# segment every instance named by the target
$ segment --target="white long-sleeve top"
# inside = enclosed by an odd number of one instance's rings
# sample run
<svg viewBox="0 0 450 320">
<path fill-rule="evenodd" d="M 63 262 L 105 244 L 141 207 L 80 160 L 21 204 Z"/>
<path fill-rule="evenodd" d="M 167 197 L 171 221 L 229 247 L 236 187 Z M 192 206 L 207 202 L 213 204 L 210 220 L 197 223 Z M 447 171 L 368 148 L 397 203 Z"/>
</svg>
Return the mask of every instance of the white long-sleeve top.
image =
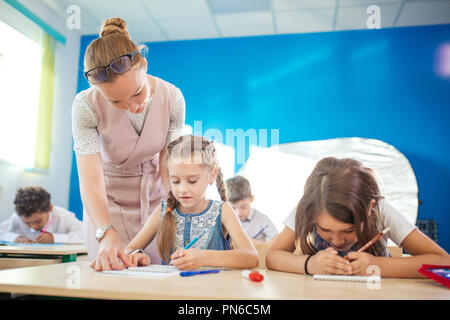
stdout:
<svg viewBox="0 0 450 320">
<path fill-rule="evenodd" d="M 73 213 L 61 207 L 53 206 L 53 210 L 49 214 L 49 221 L 53 220 L 48 227 L 46 231 L 53 234 L 55 244 L 56 243 L 84 243 L 84 237 L 83 233 L 82 222 L 77 219 Z M 19 236 L 23 236 L 32 240 L 34 240 L 42 233 L 28 227 L 17 214 L 15 211 L 11 217 L 0 224 L 0 239 L 6 241 L 14 241 Z"/>
</svg>

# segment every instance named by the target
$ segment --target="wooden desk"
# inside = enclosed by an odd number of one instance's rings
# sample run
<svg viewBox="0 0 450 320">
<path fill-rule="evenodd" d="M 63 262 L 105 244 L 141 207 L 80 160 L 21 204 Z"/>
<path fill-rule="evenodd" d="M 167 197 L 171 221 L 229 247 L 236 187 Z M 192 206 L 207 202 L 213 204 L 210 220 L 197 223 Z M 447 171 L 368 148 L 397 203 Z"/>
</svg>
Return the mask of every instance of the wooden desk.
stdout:
<svg viewBox="0 0 450 320">
<path fill-rule="evenodd" d="M 154 279 L 139 277 L 129 277 L 98 273 L 90 268 L 86 260 L 72 263 L 60 264 L 0 271 L 0 292 L 69 297 L 103 299 L 204 299 L 208 300 L 215 299 L 227 300 L 232 299 L 242 300 L 249 299 L 280 299 L 284 300 L 297 299 L 450 299 L 450 290 L 434 281 L 426 279 L 382 279 L 380 289 L 369 289 L 366 283 L 332 282 L 314 280 L 308 276 L 285 273 L 268 270 L 260 270 L 265 276 L 263 283 L 255 283 L 241 277 L 241 272 L 237 270 L 222 271 L 217 274 L 200 275 L 191 277 L 181 277 L 177 275 L 168 278 Z M 68 285 L 71 276 L 75 276 L 74 269 L 78 270 L 80 276 L 79 289 L 70 289 Z"/>
<path fill-rule="evenodd" d="M 72 262 L 76 261 L 78 255 L 84 255 L 87 253 L 85 245 L 81 244 L 68 244 L 66 245 L 42 246 L 0 246 L 0 269 L 6 269 L 50 264 Z"/>
</svg>

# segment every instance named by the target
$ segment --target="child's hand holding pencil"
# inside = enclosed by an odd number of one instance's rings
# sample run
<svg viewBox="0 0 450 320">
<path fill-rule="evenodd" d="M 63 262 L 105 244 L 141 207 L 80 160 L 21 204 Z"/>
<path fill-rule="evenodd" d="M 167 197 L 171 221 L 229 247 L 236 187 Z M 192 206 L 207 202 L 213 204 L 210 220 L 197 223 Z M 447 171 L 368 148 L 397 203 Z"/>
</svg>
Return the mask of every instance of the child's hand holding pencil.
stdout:
<svg viewBox="0 0 450 320">
<path fill-rule="evenodd" d="M 366 276 L 367 274 L 368 267 L 372 265 L 376 265 L 377 263 L 377 257 L 365 252 L 361 252 L 355 251 L 353 252 L 349 252 L 345 258 L 346 259 L 350 262 L 351 272 L 352 275 L 359 275 Z"/>
<path fill-rule="evenodd" d="M 180 249 L 174 252 L 171 257 L 171 265 L 175 266 L 181 270 L 193 270 L 205 266 L 205 262 L 207 258 L 206 253 L 208 251 L 199 249 L 194 248 L 190 248 L 192 249 L 182 250 Z"/>
<path fill-rule="evenodd" d="M 172 254 L 170 264 L 176 266 L 180 269 L 186 269 L 192 267 L 192 265 L 196 265 L 200 262 L 194 260 L 199 260 L 195 258 L 201 255 L 202 255 L 201 250 L 195 249 L 187 251 L 190 248 L 201 238 L 203 237 L 206 232 L 206 228 L 196 237 L 187 244 L 183 249 L 179 248 Z M 190 262 L 186 263 L 186 261 L 184 260 L 175 262 L 176 259 L 179 259 L 185 256 L 185 252 L 187 252 L 187 254 L 190 258 L 189 257 Z M 193 256 L 194 258 L 192 258 L 192 254 Z M 189 267 L 186 266 L 189 265 Z"/>
<path fill-rule="evenodd" d="M 52 233 L 47 232 L 43 232 L 36 238 L 36 242 L 39 243 L 54 243 L 54 237 Z"/>
<path fill-rule="evenodd" d="M 52 233 L 47 232 L 47 231 L 54 220 L 54 219 L 53 215 L 47 222 L 43 229 L 41 230 L 41 234 L 36 238 L 36 242 L 39 243 L 54 243 L 54 237 Z"/>
<path fill-rule="evenodd" d="M 367 271 L 369 266 L 377 264 L 377 260 L 378 258 L 368 253 L 363 252 L 369 248 L 385 235 L 391 228 L 387 227 L 376 235 L 364 245 L 356 252 L 349 252 L 345 257 L 350 263 L 353 275 L 367 275 Z"/>
</svg>

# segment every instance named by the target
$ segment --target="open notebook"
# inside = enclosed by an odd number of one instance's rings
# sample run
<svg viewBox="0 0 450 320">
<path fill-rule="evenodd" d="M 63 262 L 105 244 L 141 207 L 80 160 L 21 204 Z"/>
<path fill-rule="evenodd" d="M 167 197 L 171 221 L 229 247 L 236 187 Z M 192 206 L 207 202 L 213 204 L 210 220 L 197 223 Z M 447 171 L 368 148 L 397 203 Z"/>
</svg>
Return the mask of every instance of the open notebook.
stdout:
<svg viewBox="0 0 450 320">
<path fill-rule="evenodd" d="M 155 264 L 151 265 L 139 267 L 131 267 L 127 269 L 120 270 L 116 270 L 102 271 L 102 273 L 119 275 L 130 276 L 146 277 L 155 278 L 163 278 L 167 277 L 172 276 L 179 273 L 179 270 L 175 266 L 167 265 L 159 265 Z"/>
<path fill-rule="evenodd" d="M 151 264 L 153 265 L 138 267 L 131 267 L 127 269 L 119 270 L 102 271 L 102 273 L 119 275 L 130 276 L 146 277 L 153 278 L 163 278 L 179 274 L 182 271 L 171 265 L 163 265 Z M 215 270 L 219 269 L 220 270 L 231 270 L 230 268 L 222 267 L 218 268 L 216 267 L 201 267 L 194 270 L 188 270 L 190 271 L 194 271 Z M 183 271 L 188 271 L 187 269 Z"/>
</svg>

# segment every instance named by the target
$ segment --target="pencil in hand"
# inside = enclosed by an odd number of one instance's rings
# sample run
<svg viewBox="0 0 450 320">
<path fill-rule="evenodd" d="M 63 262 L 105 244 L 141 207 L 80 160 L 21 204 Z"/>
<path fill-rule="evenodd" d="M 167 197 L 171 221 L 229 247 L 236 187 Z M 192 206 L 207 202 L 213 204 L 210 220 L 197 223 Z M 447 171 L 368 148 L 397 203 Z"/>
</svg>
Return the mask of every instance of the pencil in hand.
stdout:
<svg viewBox="0 0 450 320">
<path fill-rule="evenodd" d="M 177 250 L 179 253 L 179 257 L 177 258 L 181 258 L 183 256 L 182 253 L 183 250 L 187 250 L 188 249 L 193 245 L 206 233 L 206 229 L 204 229 L 199 236 L 196 237 L 183 248 L 182 250 L 178 249 Z M 172 265 L 172 261 L 168 264 Z"/>
<path fill-rule="evenodd" d="M 357 252 L 363 252 L 369 248 L 375 243 L 382 237 L 390 230 L 390 227 L 388 227 L 383 230 L 383 231 L 380 232 L 370 240 L 367 243 L 357 250 Z M 347 255 L 346 255 L 342 257 L 348 260 L 348 259 Z"/>
<path fill-rule="evenodd" d="M 372 239 L 359 249 L 358 248 L 358 252 L 363 252 L 373 245 L 375 243 L 382 237 L 390 230 L 390 227 L 386 227 L 383 231 L 379 232 L 376 236 L 375 235 Z"/>
</svg>

